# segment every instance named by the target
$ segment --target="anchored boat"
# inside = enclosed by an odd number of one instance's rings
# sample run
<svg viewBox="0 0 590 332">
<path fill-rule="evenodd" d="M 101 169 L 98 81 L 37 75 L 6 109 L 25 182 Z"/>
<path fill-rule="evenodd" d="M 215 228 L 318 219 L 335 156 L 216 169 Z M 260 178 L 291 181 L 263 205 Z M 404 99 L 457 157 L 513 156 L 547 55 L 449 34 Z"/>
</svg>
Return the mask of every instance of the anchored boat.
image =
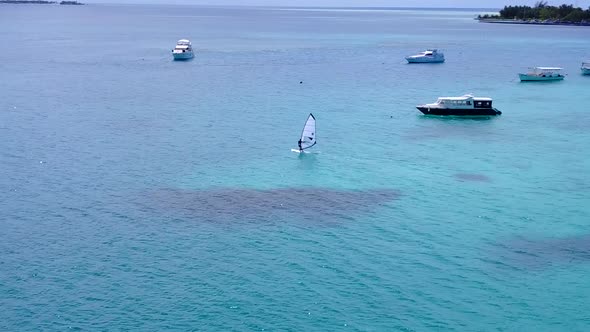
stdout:
<svg viewBox="0 0 590 332">
<path fill-rule="evenodd" d="M 445 61 L 444 54 L 436 49 L 429 49 L 416 55 L 408 56 L 405 58 L 408 62 L 409 63 L 441 63 Z"/>
<path fill-rule="evenodd" d="M 475 97 L 472 95 L 468 94 L 460 97 L 439 97 L 435 103 L 419 105 L 417 107 L 423 114 L 428 115 L 451 116 L 491 116 L 500 115 L 502 112 L 492 107 L 492 99 L 488 97 Z"/>
<path fill-rule="evenodd" d="M 558 67 L 535 67 L 531 68 L 527 74 L 519 73 L 520 81 L 554 81 L 563 80 L 565 76 L 561 72 L 562 68 Z"/>
<path fill-rule="evenodd" d="M 186 39 L 182 39 L 177 42 L 177 43 L 175 47 L 172 51 L 173 56 L 175 61 L 176 60 L 185 60 L 190 59 L 194 57 L 192 46 L 190 41 Z"/>
</svg>

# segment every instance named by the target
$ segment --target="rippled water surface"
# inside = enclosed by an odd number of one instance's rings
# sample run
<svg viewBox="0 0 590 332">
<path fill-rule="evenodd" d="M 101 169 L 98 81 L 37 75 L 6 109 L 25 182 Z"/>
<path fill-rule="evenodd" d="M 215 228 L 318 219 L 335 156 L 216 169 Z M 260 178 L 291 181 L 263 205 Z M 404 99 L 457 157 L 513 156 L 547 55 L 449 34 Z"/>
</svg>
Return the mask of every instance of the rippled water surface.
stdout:
<svg viewBox="0 0 590 332">
<path fill-rule="evenodd" d="M 6 331 L 49 330 L 333 330 L 584 331 L 590 329 L 590 148 L 589 77 L 580 76 L 579 64 L 589 56 L 590 28 L 480 24 L 472 19 L 477 11 L 350 10 L 157 6 L 4 6 L 0 8 L 0 168 L 0 328 Z M 502 116 L 491 120 L 423 118 L 414 105 L 466 93 L 492 97 Z M 533 66 L 563 66 L 568 75 L 562 83 L 519 84 L 516 73 Z M 309 112 L 317 118 L 317 152 L 300 156 L 291 152 Z M 405 65 L 403 57 L 430 47 L 443 49 L 448 62 L 438 65 Z M 191 62 L 171 62 L 170 50 L 179 38 L 190 38 L 198 54 Z"/>
</svg>

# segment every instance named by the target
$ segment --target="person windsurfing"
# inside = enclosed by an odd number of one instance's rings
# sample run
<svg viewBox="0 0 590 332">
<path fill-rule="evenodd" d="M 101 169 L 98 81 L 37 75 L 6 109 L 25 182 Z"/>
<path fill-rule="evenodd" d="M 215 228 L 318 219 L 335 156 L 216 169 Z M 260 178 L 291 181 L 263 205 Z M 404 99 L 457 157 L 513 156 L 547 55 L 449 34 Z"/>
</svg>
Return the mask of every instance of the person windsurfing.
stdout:
<svg viewBox="0 0 590 332">
<path fill-rule="evenodd" d="M 298 150 L 292 148 L 292 151 L 302 153 L 307 149 L 311 148 L 316 144 L 315 129 L 315 117 L 310 113 L 302 131 L 301 135 L 298 141 Z"/>
</svg>

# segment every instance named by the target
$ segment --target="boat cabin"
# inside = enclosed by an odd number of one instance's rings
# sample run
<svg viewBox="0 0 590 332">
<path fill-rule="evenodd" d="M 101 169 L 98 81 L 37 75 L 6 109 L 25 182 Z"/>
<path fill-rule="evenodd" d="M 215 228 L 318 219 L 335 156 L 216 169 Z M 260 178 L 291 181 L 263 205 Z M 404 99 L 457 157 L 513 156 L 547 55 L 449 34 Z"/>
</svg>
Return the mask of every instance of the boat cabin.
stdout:
<svg viewBox="0 0 590 332">
<path fill-rule="evenodd" d="M 441 97 L 437 100 L 436 104 L 441 107 L 450 108 L 492 108 L 492 98 L 480 97 L 476 98 L 471 95 L 465 95 L 461 97 Z"/>
<path fill-rule="evenodd" d="M 173 51 L 176 53 L 192 52 L 192 48 L 190 40 L 182 39 L 178 41 Z"/>
<path fill-rule="evenodd" d="M 530 68 L 531 71 L 527 74 L 529 75 L 545 77 L 549 77 L 562 76 L 561 71 L 564 68 L 556 67 L 533 67 L 535 68 Z"/>
<path fill-rule="evenodd" d="M 474 99 L 474 108 L 492 108 L 492 102 L 491 98 L 476 98 L 478 99 Z"/>
</svg>

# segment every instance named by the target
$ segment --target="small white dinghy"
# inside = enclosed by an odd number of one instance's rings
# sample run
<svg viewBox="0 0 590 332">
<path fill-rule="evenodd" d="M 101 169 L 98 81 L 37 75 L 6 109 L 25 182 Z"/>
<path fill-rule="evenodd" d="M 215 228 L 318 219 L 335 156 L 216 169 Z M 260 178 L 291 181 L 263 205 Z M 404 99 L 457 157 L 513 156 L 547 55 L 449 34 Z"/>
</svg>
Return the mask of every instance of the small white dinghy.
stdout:
<svg viewBox="0 0 590 332">
<path fill-rule="evenodd" d="M 316 145 L 316 120 L 312 113 L 310 113 L 305 124 L 301 134 L 301 137 L 298 142 L 298 149 L 292 149 L 293 152 L 304 153 L 306 149 L 308 149 Z"/>
</svg>

